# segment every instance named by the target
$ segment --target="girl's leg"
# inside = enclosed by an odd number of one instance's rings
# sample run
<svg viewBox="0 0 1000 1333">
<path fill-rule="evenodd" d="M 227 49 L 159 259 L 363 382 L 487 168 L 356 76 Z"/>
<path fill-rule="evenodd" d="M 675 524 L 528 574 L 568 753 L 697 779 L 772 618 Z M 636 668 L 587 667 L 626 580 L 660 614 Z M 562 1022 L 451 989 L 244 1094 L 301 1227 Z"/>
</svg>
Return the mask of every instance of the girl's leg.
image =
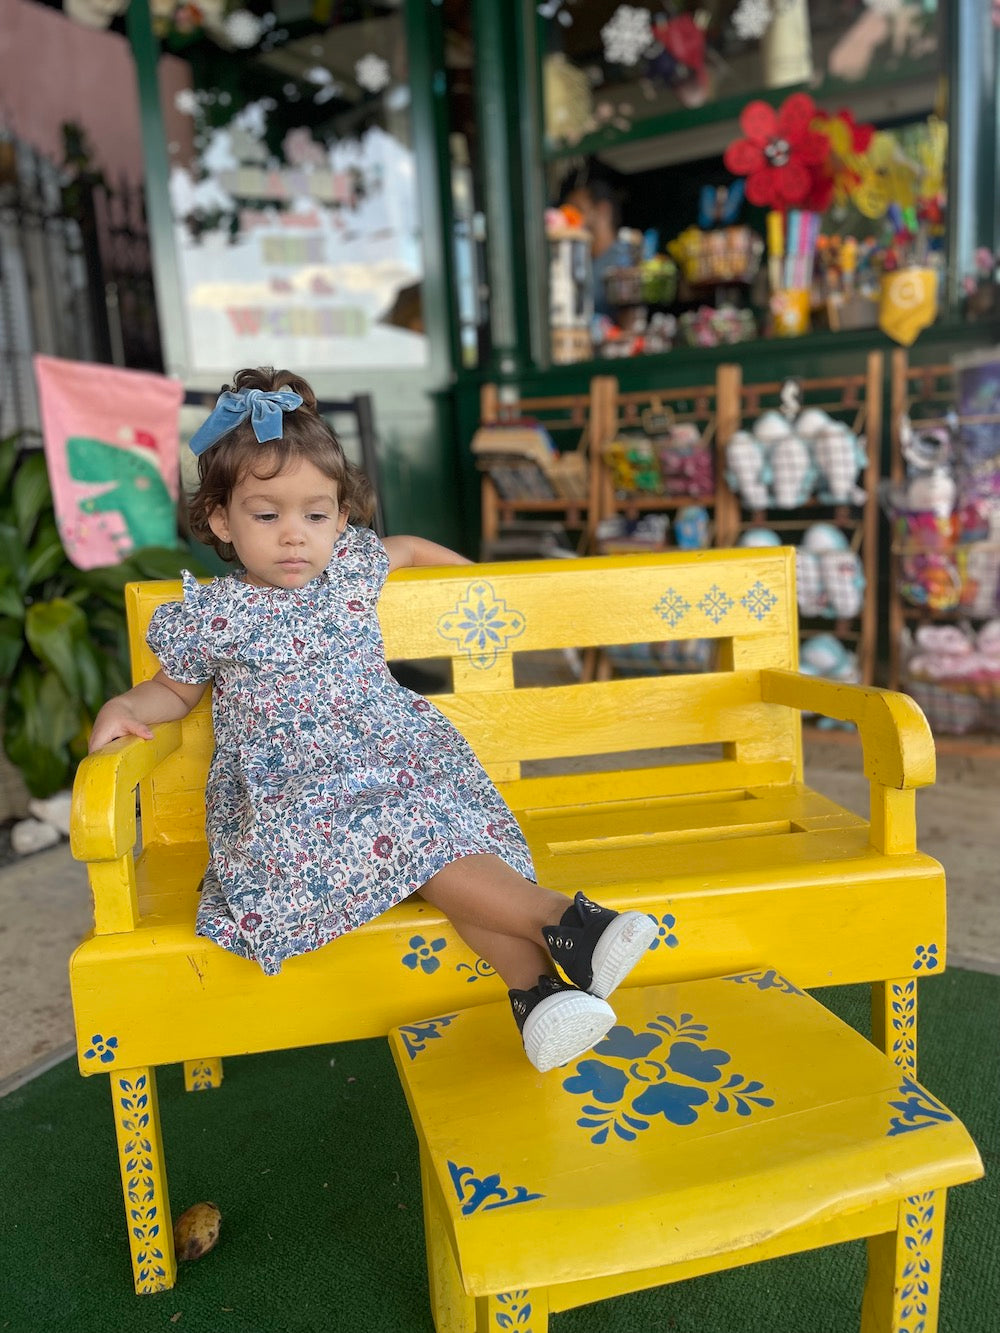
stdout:
<svg viewBox="0 0 1000 1333">
<path fill-rule="evenodd" d="M 543 928 L 557 924 L 572 902 L 566 895 L 544 888 L 518 874 L 500 858 L 490 853 L 465 857 L 446 866 L 421 887 L 421 896 L 439 908 L 457 927 L 460 923 L 503 935 L 529 941 L 540 946 L 544 945 Z"/>
<path fill-rule="evenodd" d="M 509 989 L 527 990 L 536 985 L 540 975 L 555 975 L 555 969 L 549 953 L 540 945 L 524 939 L 488 930 L 457 919 L 451 919 L 455 931 L 473 951 L 491 965 Z"/>
</svg>

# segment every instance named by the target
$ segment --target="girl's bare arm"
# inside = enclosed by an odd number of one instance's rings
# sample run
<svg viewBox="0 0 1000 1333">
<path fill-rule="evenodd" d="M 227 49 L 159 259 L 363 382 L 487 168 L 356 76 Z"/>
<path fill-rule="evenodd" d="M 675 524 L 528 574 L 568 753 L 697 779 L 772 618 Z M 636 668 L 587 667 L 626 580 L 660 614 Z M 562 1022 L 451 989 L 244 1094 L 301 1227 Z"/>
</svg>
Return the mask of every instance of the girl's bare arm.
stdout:
<svg viewBox="0 0 1000 1333">
<path fill-rule="evenodd" d="M 383 544 L 389 556 L 390 564 L 390 572 L 396 569 L 420 566 L 451 565 L 462 565 L 472 563 L 465 557 L 441 545 L 419 537 L 403 535 L 384 538 Z"/>
<path fill-rule="evenodd" d="M 163 722 L 183 719 L 201 698 L 206 687 L 204 683 L 192 684 L 172 680 L 161 670 L 153 678 L 110 700 L 101 708 L 95 719 L 89 742 L 89 751 L 93 752 L 112 741 L 126 735 L 134 735 L 147 740 L 152 739 L 151 726 Z"/>
</svg>

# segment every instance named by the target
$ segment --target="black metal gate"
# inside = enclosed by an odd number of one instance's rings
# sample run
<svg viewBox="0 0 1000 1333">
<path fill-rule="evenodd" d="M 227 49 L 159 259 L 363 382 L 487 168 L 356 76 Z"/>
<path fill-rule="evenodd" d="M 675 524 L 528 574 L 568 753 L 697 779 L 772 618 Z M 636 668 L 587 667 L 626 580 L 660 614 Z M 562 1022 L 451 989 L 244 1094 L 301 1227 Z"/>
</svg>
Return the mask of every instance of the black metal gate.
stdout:
<svg viewBox="0 0 1000 1333">
<path fill-rule="evenodd" d="M 100 174 L 85 170 L 68 171 L 23 144 L 0 140 L 0 434 L 40 428 L 31 357 L 38 352 L 74 360 L 103 362 L 141 369 L 162 370 L 162 364 L 142 187 L 125 181 L 111 188 Z"/>
</svg>

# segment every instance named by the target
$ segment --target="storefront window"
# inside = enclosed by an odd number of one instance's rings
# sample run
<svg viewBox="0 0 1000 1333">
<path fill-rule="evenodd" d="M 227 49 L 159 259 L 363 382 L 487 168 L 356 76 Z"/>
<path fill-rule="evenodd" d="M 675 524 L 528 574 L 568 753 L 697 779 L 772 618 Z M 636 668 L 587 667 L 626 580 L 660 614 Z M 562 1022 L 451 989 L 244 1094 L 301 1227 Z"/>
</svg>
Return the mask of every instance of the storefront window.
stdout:
<svg viewBox="0 0 1000 1333">
<path fill-rule="evenodd" d="M 421 310 L 422 263 L 405 37 L 400 9 L 396 3 L 314 3 L 278 0 L 270 12 L 238 11 L 212 18 L 213 6 L 180 6 L 161 22 L 161 41 L 191 60 L 192 87 L 177 94 L 174 109 L 191 119 L 190 151 L 171 143 L 170 193 L 186 315 L 190 365 L 200 373 L 230 374 L 233 367 L 266 358 L 305 372 L 351 368 L 423 368 L 429 357 Z M 203 16 L 194 30 L 192 12 Z"/>
</svg>

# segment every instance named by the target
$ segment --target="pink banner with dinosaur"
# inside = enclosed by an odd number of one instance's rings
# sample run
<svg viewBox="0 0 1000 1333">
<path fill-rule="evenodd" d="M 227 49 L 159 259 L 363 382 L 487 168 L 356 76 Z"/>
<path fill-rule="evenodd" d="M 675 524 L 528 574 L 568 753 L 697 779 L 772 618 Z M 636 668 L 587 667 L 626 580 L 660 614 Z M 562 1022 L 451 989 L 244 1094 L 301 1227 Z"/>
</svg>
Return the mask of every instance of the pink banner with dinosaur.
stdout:
<svg viewBox="0 0 1000 1333">
<path fill-rule="evenodd" d="M 146 546 L 177 546 L 176 508 L 179 494 L 179 412 L 184 386 L 161 375 L 40 356 L 34 358 L 46 457 L 61 539 L 71 561 L 81 570 L 118 563 L 133 550 Z"/>
</svg>

